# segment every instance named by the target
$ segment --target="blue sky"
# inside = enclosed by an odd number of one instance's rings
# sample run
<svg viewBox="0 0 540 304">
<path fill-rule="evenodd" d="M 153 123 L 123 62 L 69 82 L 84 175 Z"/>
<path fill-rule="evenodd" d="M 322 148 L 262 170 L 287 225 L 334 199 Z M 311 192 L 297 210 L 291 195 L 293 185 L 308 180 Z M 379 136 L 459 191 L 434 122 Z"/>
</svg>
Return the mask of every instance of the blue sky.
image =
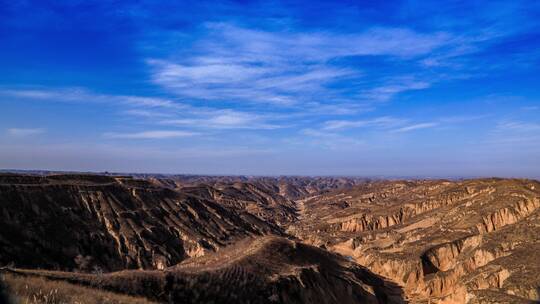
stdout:
<svg viewBox="0 0 540 304">
<path fill-rule="evenodd" d="M 472 176 L 540 177 L 540 1 L 178 1 L 174 4 L 153 1 L 1 1 L 0 14 L 0 168 L 210 174 L 412 176 L 441 177 Z"/>
</svg>

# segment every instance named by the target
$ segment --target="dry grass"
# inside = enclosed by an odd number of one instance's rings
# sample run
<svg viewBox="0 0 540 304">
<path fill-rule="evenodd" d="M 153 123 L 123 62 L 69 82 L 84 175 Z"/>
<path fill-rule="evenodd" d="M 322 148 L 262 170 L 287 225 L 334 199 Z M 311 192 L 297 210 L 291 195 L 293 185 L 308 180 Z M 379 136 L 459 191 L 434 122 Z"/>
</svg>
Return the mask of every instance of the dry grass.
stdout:
<svg viewBox="0 0 540 304">
<path fill-rule="evenodd" d="M 106 304 L 125 304 L 129 303 L 138 304 L 148 304 L 155 303 L 143 298 L 129 296 L 100 290 L 85 287 L 65 282 L 44 279 L 44 278 L 29 276 L 22 276 L 10 274 L 3 274 L 1 278 L 6 286 L 14 304 Z"/>
</svg>

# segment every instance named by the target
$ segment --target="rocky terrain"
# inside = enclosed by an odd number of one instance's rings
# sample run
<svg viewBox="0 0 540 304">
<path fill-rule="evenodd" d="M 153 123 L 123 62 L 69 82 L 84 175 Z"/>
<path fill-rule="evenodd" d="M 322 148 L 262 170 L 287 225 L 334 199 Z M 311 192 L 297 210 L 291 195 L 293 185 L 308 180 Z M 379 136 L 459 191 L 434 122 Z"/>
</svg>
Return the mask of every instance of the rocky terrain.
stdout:
<svg viewBox="0 0 540 304">
<path fill-rule="evenodd" d="M 138 176 L 71 174 L 41 175 L 6 174 L 0 175 L 0 263 L 8 291 L 21 298 L 23 294 L 15 288 L 26 280 L 40 280 L 119 295 L 118 304 L 124 301 L 122 297 L 136 297 L 137 301 L 183 303 L 532 303 L 540 299 L 540 183 L 532 180 L 507 179 L 383 181 L 349 178 L 266 177 Z"/>
<path fill-rule="evenodd" d="M 255 239 L 247 239 L 225 249 L 221 252 L 198 257 L 162 271 L 150 270 L 130 270 L 104 274 L 85 274 L 69 272 L 25 270 L 13 270 L 8 273 L 17 276 L 30 276 L 65 281 L 75 284 L 98 289 L 139 296 L 158 302 L 185 303 L 376 303 L 401 303 L 402 292 L 400 287 L 384 280 L 365 269 L 341 257 L 318 248 L 278 237 L 263 237 Z"/>
<path fill-rule="evenodd" d="M 167 187 L 178 189 L 193 186 L 207 185 L 216 188 L 229 187 L 234 184 L 238 185 L 248 183 L 280 195 L 286 198 L 296 200 L 311 195 L 326 192 L 337 189 L 349 189 L 359 184 L 369 181 L 370 179 L 353 177 L 313 177 L 291 176 L 270 177 L 248 176 L 209 176 L 187 175 L 163 175 L 141 174 L 134 174 L 135 178 L 147 179 L 157 184 Z"/>
<path fill-rule="evenodd" d="M 269 234 L 283 235 L 282 228 L 264 220 L 240 208 L 226 208 L 218 202 L 156 186 L 144 180 L 135 180 L 130 177 L 120 177 L 69 175 L 57 175 L 48 177 L 20 176 L 0 176 L 0 213 L 2 217 L 0 224 L 0 263 L 14 262 L 20 267 L 41 267 L 66 270 L 70 270 L 79 266 L 76 258 L 83 257 L 88 267 L 105 270 L 136 269 L 162 269 L 178 263 L 187 258 L 202 255 L 208 251 L 213 251 L 248 236 Z"/>
<path fill-rule="evenodd" d="M 350 257 L 373 272 L 389 279 L 403 287 L 408 298 L 414 303 L 526 303 L 540 300 L 539 290 L 540 282 L 540 183 L 528 180 L 485 179 L 458 182 L 438 181 L 408 181 L 367 183 L 348 191 L 337 191 L 330 194 L 312 197 L 302 201 L 303 211 L 301 220 L 289 228 L 289 232 L 310 244 L 317 245 Z"/>
</svg>

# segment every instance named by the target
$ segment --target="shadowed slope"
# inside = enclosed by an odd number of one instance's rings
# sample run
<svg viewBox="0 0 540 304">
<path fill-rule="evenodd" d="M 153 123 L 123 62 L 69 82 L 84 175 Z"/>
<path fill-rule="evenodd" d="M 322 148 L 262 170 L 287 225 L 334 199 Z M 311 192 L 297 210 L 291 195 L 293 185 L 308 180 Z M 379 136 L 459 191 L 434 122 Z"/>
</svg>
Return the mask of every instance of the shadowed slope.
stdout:
<svg viewBox="0 0 540 304">
<path fill-rule="evenodd" d="M 80 266 L 75 263 L 76 257 L 90 257 L 86 264 L 108 270 L 117 270 L 127 268 L 165 268 L 192 256 L 197 256 L 232 243 L 244 237 L 269 233 L 281 234 L 281 228 L 243 210 L 231 209 L 213 201 L 154 186 L 145 181 L 122 177 L 64 175 L 44 177 L 13 175 L 0 175 L 0 263 L 7 264 L 14 261 L 18 266 L 70 269 Z"/>
<path fill-rule="evenodd" d="M 165 271 L 128 271 L 99 275 L 38 271 L 15 271 L 20 275 L 36 275 L 107 290 L 141 296 L 160 301 L 171 301 L 177 303 L 363 303 L 403 303 L 401 289 L 395 285 L 385 281 L 365 269 L 354 264 L 339 256 L 311 246 L 276 237 L 263 237 L 240 242 L 219 252 L 192 259 Z"/>
</svg>

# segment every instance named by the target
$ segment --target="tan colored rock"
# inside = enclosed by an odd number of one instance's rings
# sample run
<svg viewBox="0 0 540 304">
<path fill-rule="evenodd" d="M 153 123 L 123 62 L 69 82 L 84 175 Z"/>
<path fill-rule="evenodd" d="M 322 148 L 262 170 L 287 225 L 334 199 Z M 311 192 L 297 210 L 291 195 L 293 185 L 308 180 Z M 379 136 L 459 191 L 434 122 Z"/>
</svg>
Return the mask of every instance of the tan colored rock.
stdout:
<svg viewBox="0 0 540 304">
<path fill-rule="evenodd" d="M 295 231 L 298 237 L 303 238 L 316 229 L 320 242 L 330 249 L 351 257 L 374 272 L 403 286 L 407 295 L 413 302 L 426 303 L 442 303 L 489 302 L 490 297 L 501 292 L 511 291 L 512 297 L 535 300 L 534 288 L 518 286 L 540 286 L 540 256 L 536 250 L 540 245 L 540 195 L 538 182 L 527 180 L 484 179 L 455 182 L 439 181 L 375 182 L 357 186 L 347 191 L 332 192 L 304 201 L 305 216 Z M 332 202 L 340 199 L 347 196 L 349 205 L 345 208 L 334 208 Z M 527 256 L 518 260 L 518 256 Z"/>
</svg>

